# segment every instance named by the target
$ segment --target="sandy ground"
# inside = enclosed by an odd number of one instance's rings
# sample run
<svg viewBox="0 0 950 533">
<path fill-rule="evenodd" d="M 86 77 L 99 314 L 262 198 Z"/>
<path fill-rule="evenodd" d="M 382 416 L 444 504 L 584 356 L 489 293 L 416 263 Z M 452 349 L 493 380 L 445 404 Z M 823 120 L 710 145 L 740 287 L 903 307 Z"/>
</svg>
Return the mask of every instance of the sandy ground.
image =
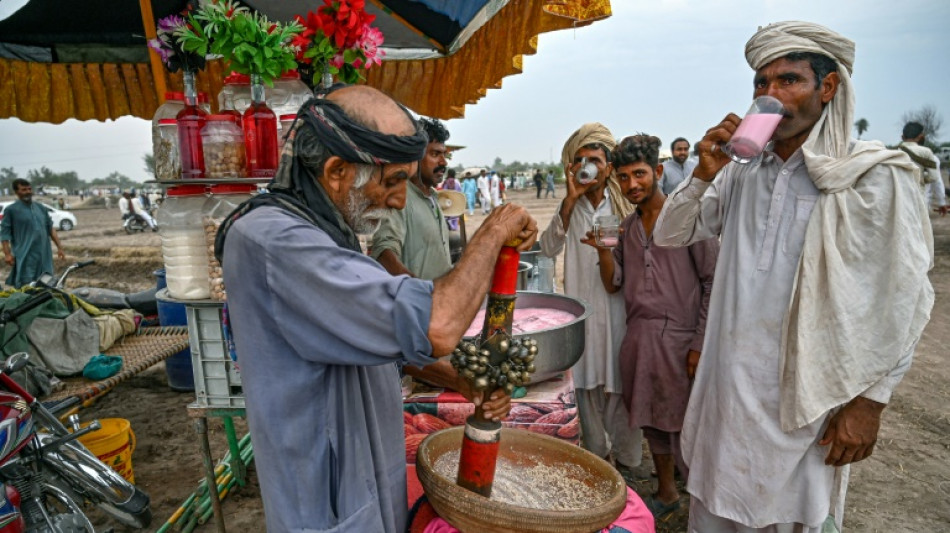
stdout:
<svg viewBox="0 0 950 533">
<path fill-rule="evenodd" d="M 936 264 L 931 276 L 938 296 L 931 320 L 918 347 L 915 363 L 897 390 L 885 414 L 879 442 L 873 457 L 854 466 L 847 502 L 846 530 L 865 532 L 950 532 L 950 365 L 946 365 L 950 334 L 950 217 L 933 219 L 936 242 Z M 193 421 L 187 416 L 186 405 L 195 400 L 193 393 L 175 393 L 168 388 L 163 366 L 159 365 L 121 385 L 83 413 L 83 419 L 114 417 L 130 419 L 139 443 L 133 458 L 136 482 L 151 495 L 154 518 L 152 530 L 159 528 L 195 488 L 203 473 Z M 95 257 L 97 264 L 79 272 L 72 278 L 71 286 L 98 285 L 130 291 L 146 288 L 155 284 L 151 272 L 161 267 L 160 242 L 157 234 L 124 235 L 117 210 L 75 210 L 79 222 L 76 230 L 60 233 L 68 255 L 67 262 Z M 228 531 L 263 531 L 263 513 L 253 468 L 249 485 L 229 496 L 224 503 Z M 544 229 L 557 207 L 557 199 L 535 199 L 534 190 L 510 193 L 510 198 L 527 206 Z M 686 507 L 657 524 L 660 532 L 685 532 Z M 215 457 L 222 457 L 226 447 L 221 421 L 211 420 L 211 439 Z M 637 472 L 645 479 L 633 484 L 641 495 L 652 493 L 649 458 Z M 468 223 L 470 232 L 485 218 L 478 213 Z M 240 434 L 247 430 L 239 419 L 238 426 Z M 213 531 L 213 526 L 207 524 L 200 531 Z M 99 528 L 109 523 L 99 516 Z M 118 526 L 116 532 L 132 531 Z"/>
</svg>

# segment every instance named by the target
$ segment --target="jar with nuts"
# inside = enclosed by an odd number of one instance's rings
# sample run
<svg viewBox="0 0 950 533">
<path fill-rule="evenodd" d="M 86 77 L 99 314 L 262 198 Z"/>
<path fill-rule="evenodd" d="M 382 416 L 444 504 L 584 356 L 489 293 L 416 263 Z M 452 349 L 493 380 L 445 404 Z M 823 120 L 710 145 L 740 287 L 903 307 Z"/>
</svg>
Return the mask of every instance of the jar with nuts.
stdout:
<svg viewBox="0 0 950 533">
<path fill-rule="evenodd" d="M 158 137 L 153 145 L 155 173 L 156 178 L 161 181 L 179 180 L 181 176 L 181 162 L 179 154 L 178 143 L 177 121 L 173 118 L 159 119 L 158 128 Z"/>
<path fill-rule="evenodd" d="M 223 278 L 223 271 L 221 265 L 214 256 L 214 244 L 218 228 L 225 218 L 239 205 L 252 197 L 256 189 L 256 184 L 219 184 L 211 187 L 211 196 L 207 199 L 203 208 L 202 224 L 204 229 L 205 241 L 208 257 L 208 282 L 211 300 L 226 301 L 226 293 Z"/>
<path fill-rule="evenodd" d="M 211 179 L 239 178 L 244 177 L 246 164 L 244 140 L 242 129 L 235 123 L 233 116 L 225 114 L 207 115 L 204 127 L 201 131 L 205 165 L 205 177 Z"/>
</svg>

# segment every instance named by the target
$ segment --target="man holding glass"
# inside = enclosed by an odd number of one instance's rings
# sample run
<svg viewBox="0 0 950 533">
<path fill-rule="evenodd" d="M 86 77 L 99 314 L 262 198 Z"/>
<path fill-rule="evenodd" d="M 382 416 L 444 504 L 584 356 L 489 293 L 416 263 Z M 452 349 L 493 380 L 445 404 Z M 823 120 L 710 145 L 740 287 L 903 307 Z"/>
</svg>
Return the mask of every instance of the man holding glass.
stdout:
<svg viewBox="0 0 950 533">
<path fill-rule="evenodd" d="M 870 456 L 876 441 L 881 413 L 909 364 L 933 303 L 934 292 L 927 278 L 933 247 L 927 209 L 916 187 L 913 164 L 903 152 L 886 149 L 881 143 L 850 140 L 855 96 L 850 77 L 854 59 L 855 43 L 830 30 L 810 22 L 785 22 L 762 27 L 746 44 L 746 58 L 754 71 L 754 97 L 773 96 L 785 107 L 768 147 L 749 164 L 736 164 L 723 151 L 741 122 L 733 113 L 708 131 L 699 145 L 700 159 L 688 182 L 669 197 L 654 229 L 654 240 L 660 246 L 682 246 L 718 235 L 721 249 L 709 310 L 704 348 L 682 430 L 683 456 L 690 470 L 690 532 L 736 531 L 817 533 L 825 525 L 841 527 L 849 464 Z"/>
<path fill-rule="evenodd" d="M 719 246 L 715 237 L 680 248 L 664 248 L 653 245 L 653 229 L 666 198 L 660 186 L 665 169 L 659 162 L 660 139 L 645 133 L 624 138 L 612 154 L 612 164 L 623 194 L 637 209 L 622 222 L 619 242 L 614 247 L 601 235 L 591 231 L 583 242 L 597 249 L 602 285 L 608 293 L 622 292 L 626 307 L 626 333 L 618 356 L 625 405 L 629 411 L 631 428 L 641 428 L 650 448 L 658 479 L 657 492 L 644 501 L 658 519 L 679 508 L 680 497 L 674 480 L 674 469 L 678 467 L 684 479 L 689 478 L 680 452 L 680 432 L 690 392 L 690 385 L 700 358 L 710 294 Z"/>
<path fill-rule="evenodd" d="M 614 215 L 621 220 L 633 211 L 633 206 L 623 196 L 612 174 L 610 152 L 615 144 L 614 137 L 606 127 L 598 123 L 588 123 L 573 133 L 564 146 L 562 153 L 568 192 L 540 240 L 543 257 L 555 258 L 564 249 L 563 271 L 565 295 L 583 299 L 590 305 L 591 315 L 585 322 L 585 352 L 572 369 L 584 448 L 606 459 L 611 452 L 620 472 L 639 465 L 641 460 L 641 434 L 628 426 L 628 411 L 623 403 L 621 382 L 617 356 L 625 331 L 625 310 L 621 294 L 609 294 L 604 290 L 597 273 L 598 254 L 594 249 L 581 243 L 598 217 Z M 586 183 L 581 183 L 579 175 L 585 161 L 593 169 Z"/>
</svg>

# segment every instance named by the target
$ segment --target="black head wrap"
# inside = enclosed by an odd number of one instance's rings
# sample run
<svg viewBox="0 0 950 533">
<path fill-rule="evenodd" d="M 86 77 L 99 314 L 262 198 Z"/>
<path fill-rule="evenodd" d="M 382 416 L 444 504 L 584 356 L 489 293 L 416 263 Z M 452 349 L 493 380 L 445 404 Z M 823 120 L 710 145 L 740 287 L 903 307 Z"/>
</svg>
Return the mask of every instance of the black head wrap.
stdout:
<svg viewBox="0 0 950 533">
<path fill-rule="evenodd" d="M 280 207 L 312 223 L 325 231 L 338 246 L 360 252 L 359 242 L 355 233 L 329 198 L 315 175 L 323 169 L 315 168 L 326 156 L 335 155 L 349 162 L 378 166 L 390 163 L 406 163 L 422 160 L 429 139 L 404 107 L 400 106 L 415 127 L 414 135 L 404 136 L 380 133 L 354 121 L 335 103 L 324 98 L 313 98 L 302 106 L 283 146 L 276 176 L 268 187 L 270 192 L 259 195 L 243 203 L 225 218 L 216 236 L 214 254 L 221 263 L 226 234 L 236 220 L 254 208 L 266 205 Z"/>
</svg>

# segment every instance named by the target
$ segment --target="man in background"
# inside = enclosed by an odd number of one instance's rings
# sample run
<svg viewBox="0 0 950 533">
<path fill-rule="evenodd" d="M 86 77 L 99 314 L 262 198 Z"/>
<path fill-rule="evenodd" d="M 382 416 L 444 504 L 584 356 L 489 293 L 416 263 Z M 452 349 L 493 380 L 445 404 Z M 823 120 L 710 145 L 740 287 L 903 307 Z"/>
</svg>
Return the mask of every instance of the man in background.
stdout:
<svg viewBox="0 0 950 533">
<path fill-rule="evenodd" d="M 681 137 L 674 140 L 671 144 L 671 148 L 672 158 L 663 163 L 663 177 L 660 185 L 664 195 L 669 195 L 692 171 L 696 165 L 688 161 L 690 154 L 690 145 L 689 141 Z"/>
<path fill-rule="evenodd" d="M 449 137 L 449 132 L 439 120 L 422 117 L 420 122 L 429 139 L 424 156 L 420 162 L 418 172 L 409 179 L 405 209 L 393 211 L 381 221 L 379 229 L 373 234 L 370 246 L 370 254 L 392 275 L 404 274 L 429 280 L 433 280 L 447 273 L 452 267 L 449 242 L 449 230 L 438 201 L 435 185 L 439 183 L 446 169 L 445 144 Z"/>
<path fill-rule="evenodd" d="M 925 202 L 943 216 L 947 214 L 946 193 L 941 172 L 939 159 L 924 143 L 926 143 L 924 125 L 911 121 L 904 126 L 902 134 L 902 141 L 897 147 L 908 155 L 920 169 L 920 183 Z"/>
<path fill-rule="evenodd" d="M 625 199 L 612 174 L 610 153 L 615 144 L 614 137 L 606 127 L 598 123 L 589 123 L 574 132 L 565 144 L 562 153 L 568 192 L 540 239 L 542 254 L 552 259 L 563 251 L 564 294 L 582 299 L 588 303 L 592 315 L 585 321 L 585 347 L 583 355 L 573 367 L 575 393 L 585 448 L 603 458 L 611 455 L 622 472 L 641 464 L 641 433 L 629 427 L 629 415 L 623 401 L 618 355 L 625 331 L 625 309 L 622 294 L 608 294 L 601 283 L 597 264 L 599 259 L 596 250 L 581 243 L 598 216 L 613 215 L 621 220 L 633 212 L 634 206 Z M 575 177 L 583 157 L 597 167 L 598 173 L 593 181 L 582 185 Z"/>
<path fill-rule="evenodd" d="M 492 210 L 492 202 L 490 186 L 490 181 L 486 174 L 486 170 L 482 169 L 476 182 L 479 193 L 479 200 L 481 204 L 482 213 L 486 214 Z"/>
<path fill-rule="evenodd" d="M 33 202 L 33 194 L 30 182 L 24 179 L 18 178 L 11 183 L 17 200 L 4 209 L 2 222 L 0 222 L 0 238 L 6 264 L 12 268 L 6 280 L 8 286 L 18 288 L 38 279 L 41 274 L 54 274 L 50 240 L 57 245 L 57 256 L 61 261 L 66 258 L 48 210 Z"/>
</svg>

